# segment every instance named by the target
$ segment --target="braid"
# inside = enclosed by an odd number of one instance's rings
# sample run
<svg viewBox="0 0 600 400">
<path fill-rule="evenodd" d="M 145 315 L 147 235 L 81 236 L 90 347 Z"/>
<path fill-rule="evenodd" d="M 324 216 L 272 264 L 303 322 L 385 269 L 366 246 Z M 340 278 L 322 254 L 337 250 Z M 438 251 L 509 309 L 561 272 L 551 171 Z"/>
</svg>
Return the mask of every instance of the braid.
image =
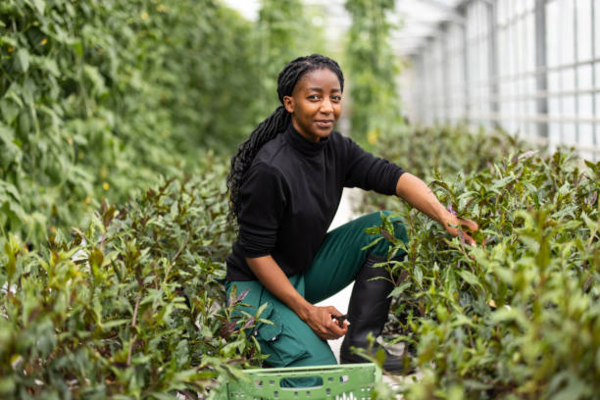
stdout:
<svg viewBox="0 0 600 400">
<path fill-rule="evenodd" d="M 291 114 L 281 105 L 267 118 L 257 126 L 246 141 L 239 146 L 238 151 L 231 159 L 231 170 L 227 178 L 227 186 L 230 196 L 230 209 L 229 218 L 234 220 L 237 216 L 240 208 L 239 200 L 240 188 L 246 173 L 259 150 L 264 144 L 273 139 L 280 133 L 286 130 L 291 122 Z M 342 92 L 344 85 L 343 73 L 337 62 L 325 56 L 314 54 L 309 56 L 297 58 L 286 65 L 279 75 L 277 91 L 279 99 L 282 104 L 284 96 L 291 96 L 294 88 L 299 80 L 306 74 L 317 69 L 327 68 L 336 74 L 339 80 Z"/>
</svg>

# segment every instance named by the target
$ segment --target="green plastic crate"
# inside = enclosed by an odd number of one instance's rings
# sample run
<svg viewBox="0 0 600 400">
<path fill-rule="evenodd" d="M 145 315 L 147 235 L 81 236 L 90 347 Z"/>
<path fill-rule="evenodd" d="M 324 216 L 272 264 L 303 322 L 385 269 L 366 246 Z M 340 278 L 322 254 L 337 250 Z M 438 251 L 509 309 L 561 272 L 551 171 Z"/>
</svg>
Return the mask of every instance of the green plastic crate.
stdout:
<svg viewBox="0 0 600 400">
<path fill-rule="evenodd" d="M 330 366 L 286 368 L 260 369 L 244 370 L 245 375 L 250 379 L 246 382 L 240 381 L 226 383 L 221 398 L 226 399 L 270 399 L 371 399 L 375 383 L 381 381 L 382 372 L 375 364 L 366 363 L 364 364 L 334 365 Z M 293 388 L 281 387 L 281 380 L 288 378 L 306 378 L 308 377 L 321 377 L 323 382 L 321 386 L 306 388 Z"/>
</svg>

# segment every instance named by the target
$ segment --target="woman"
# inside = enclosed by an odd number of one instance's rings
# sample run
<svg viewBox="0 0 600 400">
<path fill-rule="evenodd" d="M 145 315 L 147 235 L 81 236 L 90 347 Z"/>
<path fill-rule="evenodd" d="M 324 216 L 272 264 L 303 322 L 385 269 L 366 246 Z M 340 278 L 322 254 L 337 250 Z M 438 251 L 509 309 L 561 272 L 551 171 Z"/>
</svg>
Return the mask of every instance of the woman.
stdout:
<svg viewBox="0 0 600 400">
<path fill-rule="evenodd" d="M 337 62 L 324 56 L 314 54 L 293 60 L 279 74 L 277 91 L 282 105 L 255 129 L 232 159 L 232 168 L 228 178 L 232 214 L 238 219 L 239 235 L 227 260 L 226 288 L 229 295 L 234 285 L 239 293 L 248 290 L 244 303 L 237 311 L 254 315 L 259 306 L 265 307 L 260 317 L 271 320 L 274 325 L 262 324 L 254 331 L 268 365 L 275 367 L 325 365 L 335 364 L 336 360 L 326 341 L 345 336 L 340 355 L 342 363 L 366 362 L 352 351 L 352 347 L 366 348 L 368 333 L 379 336 L 387 318 L 390 301 L 387 296 L 393 287 L 389 279 L 371 279 L 389 276 L 386 268 L 372 268 L 373 264 L 385 260 L 388 245 L 384 240 L 366 251 L 360 250 L 374 239 L 363 230 L 380 222 L 379 212 L 364 216 L 326 233 L 339 204 L 343 187 L 359 187 L 388 195 L 395 194 L 440 223 L 452 235 L 458 235 L 457 226 L 465 226 L 474 231 L 478 227 L 473 221 L 457 218 L 447 211 L 423 182 L 392 163 L 365 152 L 356 143 L 333 130 L 342 110 L 343 74 Z M 356 279 L 349 306 L 348 322 L 335 321 L 341 314 L 334 306 L 318 307 L 313 304 L 329 297 L 349 284 Z M 383 367 L 390 372 L 402 370 L 402 361 L 388 353 Z M 395 219 L 395 235 L 406 242 L 407 238 L 401 220 Z M 464 235 L 468 244 L 475 244 L 471 237 Z"/>
</svg>

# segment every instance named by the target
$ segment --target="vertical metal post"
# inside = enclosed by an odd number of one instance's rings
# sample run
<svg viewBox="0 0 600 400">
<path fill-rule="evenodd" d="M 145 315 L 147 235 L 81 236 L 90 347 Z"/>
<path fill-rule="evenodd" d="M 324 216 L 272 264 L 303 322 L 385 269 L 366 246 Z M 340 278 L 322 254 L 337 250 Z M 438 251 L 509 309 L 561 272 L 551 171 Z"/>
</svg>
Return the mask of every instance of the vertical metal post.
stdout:
<svg viewBox="0 0 600 400">
<path fill-rule="evenodd" d="M 462 38 L 461 36 L 462 44 L 463 68 L 464 96 L 464 106 L 465 104 L 464 115 L 466 121 L 470 123 L 470 112 L 471 106 L 469 74 L 470 73 L 469 68 L 468 40 L 467 27 L 469 23 L 467 17 L 466 6 L 459 10 L 465 22 L 461 27 L 462 31 Z"/>
<path fill-rule="evenodd" d="M 546 0 L 535 0 L 535 35 L 536 57 L 536 69 L 541 72 L 536 75 L 536 90 L 539 92 L 547 92 L 548 88 L 548 80 L 546 68 L 547 64 L 546 33 L 547 33 L 546 24 Z M 546 116 L 548 113 L 548 98 L 544 97 L 536 100 L 536 106 L 537 114 Z M 548 122 L 537 122 L 538 137 L 547 139 L 549 135 L 548 126 Z"/>
<path fill-rule="evenodd" d="M 595 17 L 596 11 L 595 6 L 596 0 L 590 0 L 591 14 L 591 49 L 592 59 L 596 59 L 596 30 L 595 25 L 596 15 Z M 592 137 L 594 148 L 598 148 L 597 128 L 597 124 L 595 122 L 592 126 Z M 595 92 L 592 96 L 592 107 L 593 115 L 596 116 L 597 114 L 597 103 L 596 99 L 597 95 Z M 592 66 L 592 88 L 596 88 L 596 62 Z M 598 151 L 595 151 L 593 160 L 596 161 L 598 153 Z"/>
<path fill-rule="evenodd" d="M 431 71 L 431 67 L 427 69 L 424 69 L 424 74 L 425 78 L 424 83 L 424 89 L 425 99 L 423 103 L 425 105 L 424 112 L 425 117 L 424 120 L 426 123 L 431 124 L 434 118 L 434 105 L 433 103 L 434 99 L 431 87 L 435 85 L 433 80 L 434 76 Z M 428 39 L 423 54 L 423 66 L 431 66 L 430 47 Z"/>
<path fill-rule="evenodd" d="M 440 50 L 439 41 L 440 41 L 439 37 L 432 37 L 429 41 L 428 47 L 431 49 L 431 58 L 432 62 L 430 65 L 434 66 L 432 70 L 433 76 L 434 87 L 433 91 L 436 99 L 434 109 L 435 115 L 433 120 L 437 122 L 444 119 L 443 111 L 445 104 L 444 91 L 443 89 L 444 85 L 442 73 L 443 73 L 442 58 L 442 53 Z"/>
<path fill-rule="evenodd" d="M 557 61 L 558 65 L 562 66 L 566 64 L 565 59 L 564 30 L 564 24 L 559 24 L 556 28 L 558 32 L 558 38 L 557 51 L 558 59 Z M 559 145 L 564 143 L 565 131 L 565 123 L 561 121 L 559 124 L 559 132 L 558 143 Z M 558 91 L 562 92 L 564 88 L 564 83 L 565 71 L 561 70 L 556 73 L 558 73 Z M 558 110 L 560 116 L 564 116 L 564 95 L 561 94 L 557 100 L 558 102 Z M 561 16 L 565 14 L 565 4 L 563 0 L 553 0 L 558 3 L 559 11 L 559 15 Z"/>
<path fill-rule="evenodd" d="M 579 62 L 578 34 L 578 2 L 574 2 L 573 7 L 573 38 L 575 64 Z M 574 81 L 575 91 L 579 91 L 579 68 L 574 66 Z M 579 144 L 580 140 L 580 123 L 575 121 L 575 143 Z M 574 98 L 575 106 L 575 114 L 578 118 L 580 116 L 579 95 L 575 94 Z"/>
<path fill-rule="evenodd" d="M 451 105 L 451 88 L 449 87 L 451 83 L 449 69 L 450 68 L 448 44 L 448 27 L 445 22 L 441 27 L 441 35 L 437 37 L 441 45 L 441 59 L 439 63 L 442 69 L 441 73 L 442 81 L 440 87 L 442 92 L 441 95 L 443 99 L 443 103 L 441 119 L 449 122 L 451 115 L 450 109 Z"/>
<path fill-rule="evenodd" d="M 425 123 L 425 103 L 427 96 L 425 85 L 426 79 L 424 68 L 425 64 L 424 59 L 424 51 L 422 51 L 418 57 L 418 68 L 417 87 L 414 93 L 415 99 L 418 106 L 417 117 L 419 123 Z"/>
<path fill-rule="evenodd" d="M 413 113 L 410 117 L 413 121 L 421 119 L 421 113 L 420 109 L 421 107 L 417 93 L 419 92 L 417 88 L 420 84 L 421 78 L 421 67 L 420 63 L 418 59 L 418 55 L 412 57 L 412 64 L 415 70 L 414 78 L 410 82 L 410 98 L 413 103 Z"/>
<path fill-rule="evenodd" d="M 488 18 L 488 33 L 489 37 L 488 56 L 488 76 L 490 84 L 489 86 L 490 106 L 492 114 L 499 115 L 500 108 L 499 105 L 499 83 L 497 78 L 498 76 L 498 26 L 497 1 L 495 0 L 487 3 L 486 2 Z M 491 124 L 497 129 L 501 126 L 498 119 L 494 119 Z"/>
</svg>

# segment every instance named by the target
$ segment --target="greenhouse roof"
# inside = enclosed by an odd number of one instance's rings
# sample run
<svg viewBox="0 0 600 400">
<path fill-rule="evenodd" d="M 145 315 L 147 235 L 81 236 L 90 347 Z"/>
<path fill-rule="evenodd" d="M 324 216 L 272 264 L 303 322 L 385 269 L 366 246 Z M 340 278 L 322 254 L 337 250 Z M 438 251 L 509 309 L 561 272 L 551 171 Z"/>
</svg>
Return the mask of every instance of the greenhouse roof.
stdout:
<svg viewBox="0 0 600 400">
<path fill-rule="evenodd" d="M 441 24 L 448 21 L 461 22 L 464 17 L 456 10 L 465 0 L 396 0 L 396 10 L 390 16 L 390 21 L 400 28 L 393 31 L 392 44 L 396 54 L 405 56 L 416 55 L 429 39 L 436 36 Z M 327 33 L 335 41 L 344 35 L 351 24 L 351 18 L 344 6 L 345 0 L 302 0 L 305 4 L 322 8 L 322 19 L 315 22 L 323 25 Z M 260 6 L 260 0 L 225 0 L 225 3 L 237 10 L 250 20 L 256 20 Z"/>
</svg>

